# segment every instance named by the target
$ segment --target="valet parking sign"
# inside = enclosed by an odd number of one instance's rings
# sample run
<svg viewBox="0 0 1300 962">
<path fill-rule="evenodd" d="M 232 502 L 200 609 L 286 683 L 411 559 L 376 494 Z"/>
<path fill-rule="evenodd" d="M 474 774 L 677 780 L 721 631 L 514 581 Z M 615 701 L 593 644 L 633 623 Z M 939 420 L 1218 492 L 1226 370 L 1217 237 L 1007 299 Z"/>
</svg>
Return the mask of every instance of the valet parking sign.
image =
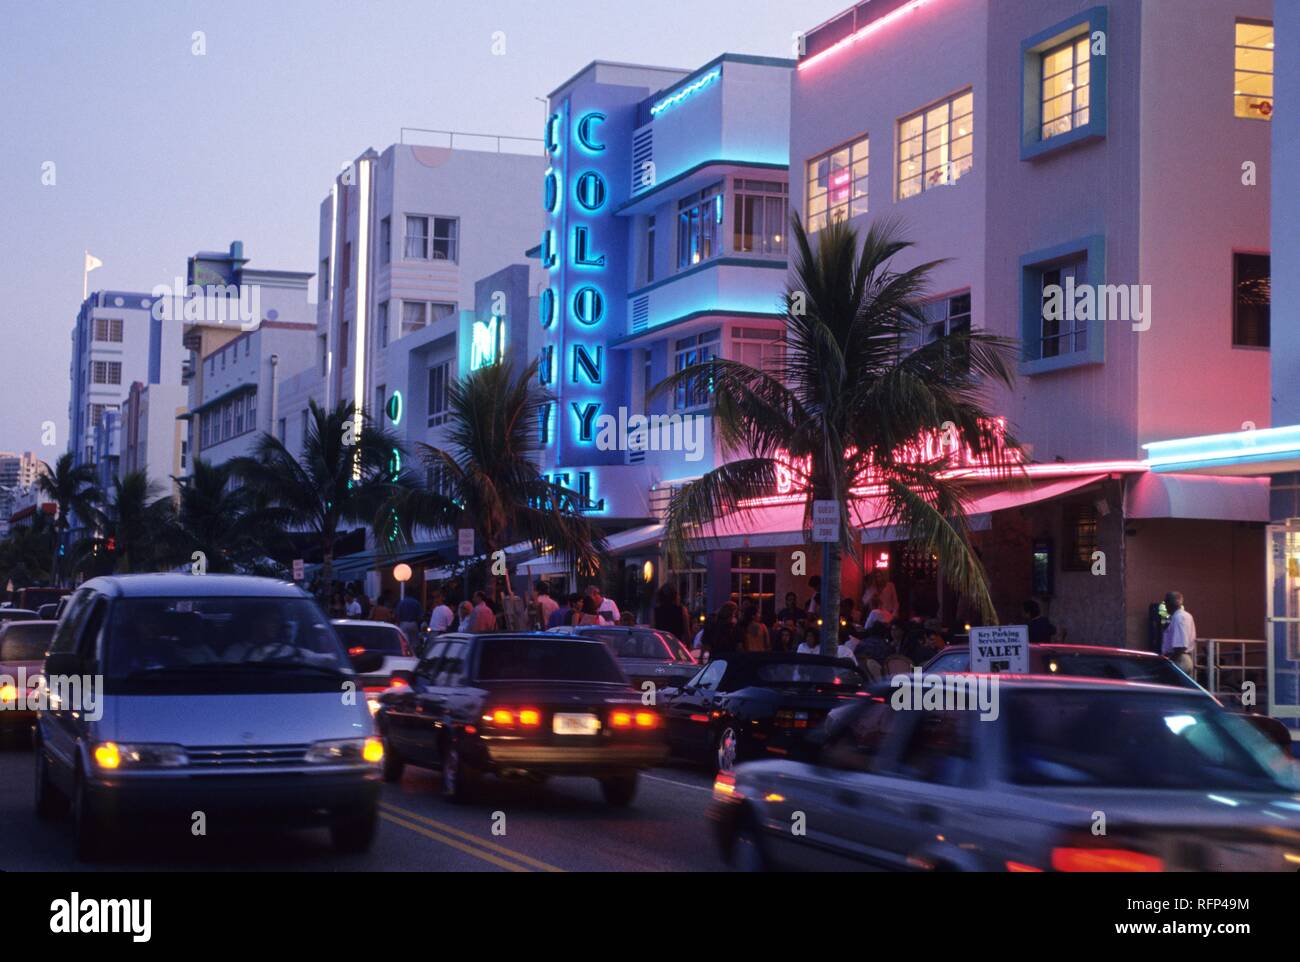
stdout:
<svg viewBox="0 0 1300 962">
<path fill-rule="evenodd" d="M 1000 673 L 1029 674 L 1029 646 L 1027 625 L 1008 625 L 979 627 L 972 628 L 970 632 L 970 670 L 975 673 Z"/>
</svg>

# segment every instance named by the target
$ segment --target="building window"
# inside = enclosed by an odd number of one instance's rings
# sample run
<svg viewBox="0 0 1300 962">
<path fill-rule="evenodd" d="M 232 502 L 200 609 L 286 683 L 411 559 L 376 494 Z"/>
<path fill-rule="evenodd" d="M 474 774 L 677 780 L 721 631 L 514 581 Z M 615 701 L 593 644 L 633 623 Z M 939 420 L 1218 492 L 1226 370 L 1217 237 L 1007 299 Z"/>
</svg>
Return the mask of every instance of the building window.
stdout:
<svg viewBox="0 0 1300 962">
<path fill-rule="evenodd" d="M 1063 569 L 1070 571 L 1089 571 L 1094 563 L 1093 555 L 1098 549 L 1098 518 L 1095 506 L 1091 503 L 1081 503 L 1064 506 L 1065 541 L 1066 549 L 1061 560 Z"/>
<path fill-rule="evenodd" d="M 436 260 L 445 260 L 453 262 L 458 261 L 458 220 L 454 218 L 447 218 L 437 217 L 433 219 L 434 226 L 432 242 L 432 258 Z"/>
<path fill-rule="evenodd" d="M 428 259 L 428 217 L 407 216 L 405 238 L 404 257 L 410 259 Z"/>
<path fill-rule="evenodd" d="M 921 329 L 921 345 L 930 344 L 950 335 L 969 335 L 971 328 L 971 296 L 969 290 L 961 293 L 937 299 L 926 303 L 923 308 L 925 321 Z M 960 350 L 960 355 L 951 358 L 962 371 L 969 369 L 969 344 Z"/>
<path fill-rule="evenodd" d="M 282 445 L 286 442 L 287 432 L 287 418 L 279 418 L 277 425 L 277 435 L 278 439 Z"/>
<path fill-rule="evenodd" d="M 92 383 L 97 384 L 120 385 L 121 381 L 121 362 L 109 361 L 92 361 Z"/>
<path fill-rule="evenodd" d="M 786 225 L 788 220 L 788 184 L 781 182 L 759 181 L 738 179 L 735 183 L 735 196 L 733 252 L 785 255 L 787 249 Z M 865 180 L 863 188 L 865 200 Z"/>
<path fill-rule="evenodd" d="M 1104 137 L 1106 133 L 1107 65 L 1109 58 L 1102 47 L 1108 28 L 1108 11 L 1103 5 L 1082 12 L 1021 42 L 1022 76 L 1022 101 L 1021 159 L 1029 161 Z"/>
<path fill-rule="evenodd" d="M 1090 37 L 1085 35 L 1046 52 L 1042 55 L 1040 104 L 1041 138 L 1044 142 L 1053 137 L 1087 125 L 1090 118 Z"/>
<path fill-rule="evenodd" d="M 386 217 L 381 220 L 380 227 L 380 263 L 386 265 L 391 262 L 391 217 Z"/>
<path fill-rule="evenodd" d="M 344 320 L 340 325 L 340 335 L 338 351 L 338 363 L 340 371 L 348 366 L 350 331 L 350 322 Z"/>
<path fill-rule="evenodd" d="M 308 443 L 310 430 L 310 411 L 305 409 L 301 413 L 301 443 L 300 441 L 301 450 L 305 451 Z"/>
<path fill-rule="evenodd" d="M 426 306 L 424 302 L 402 301 L 402 337 L 419 330 L 425 326 Z"/>
<path fill-rule="evenodd" d="M 457 306 L 455 303 L 443 302 L 432 302 L 429 306 L 430 312 L 429 323 L 431 326 L 447 318 L 454 316 L 457 310 Z"/>
<path fill-rule="evenodd" d="M 720 254 L 723 214 L 722 181 L 679 201 L 678 221 L 678 269 L 687 268 Z"/>
<path fill-rule="evenodd" d="M 1268 254 L 1234 253 L 1234 308 L 1233 345 L 1239 347 L 1269 347 L 1271 342 L 1270 326 L 1271 316 L 1271 260 Z"/>
<path fill-rule="evenodd" d="M 123 320 L 116 318 L 96 318 L 94 322 L 94 340 L 98 342 L 121 343 L 123 339 Z"/>
<path fill-rule="evenodd" d="M 255 391 L 247 395 L 246 400 L 245 429 L 250 432 L 255 431 L 257 427 L 256 422 L 257 395 Z"/>
<path fill-rule="evenodd" d="M 732 347 L 731 358 L 752 368 L 774 374 L 778 372 L 785 339 L 781 330 L 737 327 L 732 329 Z"/>
<path fill-rule="evenodd" d="M 328 300 L 329 290 L 330 257 L 326 257 L 320 261 L 320 270 L 318 278 L 318 304 L 323 304 Z"/>
<path fill-rule="evenodd" d="M 222 434 L 222 440 L 228 439 L 232 436 L 233 416 L 233 405 L 228 402 L 223 405 L 221 414 Z"/>
<path fill-rule="evenodd" d="M 696 365 L 705 364 L 717 356 L 720 337 L 720 328 L 676 340 L 674 370 L 679 372 Z M 674 392 L 673 405 L 675 410 L 682 411 L 704 406 L 709 403 L 712 387 L 711 380 L 707 373 L 700 373 L 690 378 L 688 382 L 677 386 Z"/>
<path fill-rule="evenodd" d="M 1274 57 L 1274 27 L 1269 23 L 1238 20 L 1235 25 L 1234 113 L 1235 117 L 1270 120 L 1274 109 L 1273 89 Z"/>
<path fill-rule="evenodd" d="M 655 257 L 656 223 L 655 215 L 649 215 L 647 219 L 646 236 L 646 261 L 645 280 L 647 284 L 653 282 L 655 278 Z"/>
<path fill-rule="evenodd" d="M 450 362 L 444 362 L 430 367 L 427 374 L 427 427 L 433 427 L 445 423 L 448 417 L 448 390 L 450 378 Z"/>
<path fill-rule="evenodd" d="M 341 286 L 344 291 L 350 290 L 351 286 L 353 261 L 352 252 L 352 246 L 351 242 L 344 243 Z"/>
<path fill-rule="evenodd" d="M 776 555 L 772 552 L 744 553 L 733 551 L 731 563 L 731 596 L 742 610 L 752 605 L 758 608 L 761 618 L 770 620 L 776 616 L 775 596 Z"/>
<path fill-rule="evenodd" d="M 244 399 L 242 396 L 235 399 L 233 403 L 233 434 L 236 435 L 242 434 L 244 430 Z"/>
<path fill-rule="evenodd" d="M 868 212 L 869 137 L 864 137 L 814 158 L 807 163 L 807 219 L 809 232 L 817 231 L 828 225 Z"/>
<path fill-rule="evenodd" d="M 389 300 L 378 303 L 376 319 L 377 334 L 379 341 L 379 346 L 383 348 L 387 347 L 389 342 Z"/>
<path fill-rule="evenodd" d="M 905 199 L 935 187 L 953 184 L 973 168 L 973 92 L 967 91 L 899 121 L 899 199 Z"/>
<path fill-rule="evenodd" d="M 1105 296 L 1105 244 L 1103 236 L 1095 235 L 1024 256 L 1020 259 L 1022 282 L 1021 333 L 1023 349 L 1021 372 L 1028 374 L 1039 374 L 1067 367 L 1104 362 L 1105 324 L 1091 322 L 1099 317 L 1097 301 Z"/>
</svg>

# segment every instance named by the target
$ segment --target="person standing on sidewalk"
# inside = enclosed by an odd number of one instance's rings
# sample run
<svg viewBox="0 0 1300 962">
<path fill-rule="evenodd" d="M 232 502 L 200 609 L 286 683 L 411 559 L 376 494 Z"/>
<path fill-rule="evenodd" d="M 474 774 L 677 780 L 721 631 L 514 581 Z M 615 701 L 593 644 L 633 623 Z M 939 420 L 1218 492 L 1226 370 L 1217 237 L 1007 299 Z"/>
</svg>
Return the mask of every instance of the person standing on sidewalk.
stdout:
<svg viewBox="0 0 1300 962">
<path fill-rule="evenodd" d="M 1167 658 L 1172 661 L 1190 677 L 1194 677 L 1194 661 L 1196 638 L 1195 622 L 1189 612 L 1185 609 L 1183 596 L 1180 592 L 1172 591 L 1165 595 L 1165 603 L 1169 618 L 1163 633 L 1161 653 Z"/>
</svg>

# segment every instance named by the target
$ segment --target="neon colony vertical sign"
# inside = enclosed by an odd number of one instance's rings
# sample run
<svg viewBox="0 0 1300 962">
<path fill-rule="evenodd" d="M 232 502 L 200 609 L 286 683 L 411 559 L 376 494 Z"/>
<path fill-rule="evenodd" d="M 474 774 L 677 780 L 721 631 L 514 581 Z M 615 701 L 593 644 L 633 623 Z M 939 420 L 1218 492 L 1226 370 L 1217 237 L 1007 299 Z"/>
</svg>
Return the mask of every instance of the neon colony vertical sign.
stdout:
<svg viewBox="0 0 1300 962">
<path fill-rule="evenodd" d="M 597 110 L 583 112 L 572 126 L 571 154 L 561 161 L 563 114 L 557 111 L 548 118 L 544 140 L 551 164 L 544 176 L 544 205 L 550 221 L 542 236 L 541 260 L 553 278 L 539 299 L 540 324 L 549 331 L 561 318 L 565 334 L 560 350 L 567 350 L 568 357 L 555 358 L 555 344 L 544 346 L 538 372 L 543 384 L 564 380 L 558 412 L 569 419 L 569 432 L 578 445 L 593 445 L 595 425 L 603 402 L 597 398 L 606 386 L 606 350 L 594 337 L 607 312 L 607 299 L 600 282 L 608 265 L 602 242 L 595 236 L 596 218 L 609 199 L 609 182 L 597 163 L 608 149 L 600 129 L 608 117 Z M 588 507 L 601 511 L 605 501 L 592 499 L 591 471 L 578 471 L 577 492 Z M 553 419 L 549 406 L 542 412 L 538 438 L 543 445 L 550 445 Z M 570 271 L 575 283 L 560 285 L 555 274 L 562 270 Z M 572 228 L 568 229 L 562 209 L 571 202 Z M 559 473 L 552 479 L 568 487 L 571 477 Z M 571 169 L 576 171 L 570 183 L 565 176 Z M 575 399 L 563 397 L 571 392 L 583 395 Z"/>
</svg>

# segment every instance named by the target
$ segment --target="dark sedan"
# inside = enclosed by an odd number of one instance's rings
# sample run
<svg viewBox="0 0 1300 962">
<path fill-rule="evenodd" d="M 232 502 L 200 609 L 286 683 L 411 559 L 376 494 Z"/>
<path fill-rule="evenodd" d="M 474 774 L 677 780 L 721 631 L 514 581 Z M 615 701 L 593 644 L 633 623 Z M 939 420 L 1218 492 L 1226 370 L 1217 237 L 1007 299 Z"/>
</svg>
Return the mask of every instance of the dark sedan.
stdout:
<svg viewBox="0 0 1300 962">
<path fill-rule="evenodd" d="M 405 764 L 441 769 L 443 795 L 460 802 L 472 796 L 485 774 L 541 780 L 551 775 L 595 776 L 609 805 L 627 806 L 635 796 L 639 772 L 661 762 L 667 753 L 659 712 L 643 704 L 604 642 L 550 633 L 471 634 L 451 633 L 436 638 L 413 672 L 397 672 L 409 684 L 396 686 L 381 694 L 376 720 L 386 748 L 384 777 L 391 782 L 400 778 Z"/>
<path fill-rule="evenodd" d="M 1119 680 L 1165 685 L 1198 691 L 1214 699 L 1212 694 L 1165 657 L 1152 652 L 1102 646 L 1051 644 L 1030 644 L 1030 674 L 1062 677 Z M 970 670 L 969 646 L 946 646 L 924 665 L 924 673 L 944 674 L 964 673 Z M 1288 752 L 1292 750 L 1291 731 L 1279 720 L 1263 714 L 1241 711 L 1241 715 L 1266 737 Z"/>
<path fill-rule="evenodd" d="M 756 758 L 785 756 L 825 719 L 830 711 L 859 697 L 866 683 L 851 660 L 790 653 L 730 653 L 717 655 L 682 688 L 660 692 L 660 703 L 666 719 L 670 747 L 682 759 L 710 764 L 714 770 L 730 770 L 740 761 Z"/>
<path fill-rule="evenodd" d="M 569 634 L 602 641 L 609 647 L 635 688 L 643 692 L 685 684 L 698 672 L 699 666 L 692 655 L 676 637 L 669 633 L 645 626 L 570 626 L 551 629 L 555 633 Z M 649 682 L 654 688 L 645 688 Z"/>
</svg>

